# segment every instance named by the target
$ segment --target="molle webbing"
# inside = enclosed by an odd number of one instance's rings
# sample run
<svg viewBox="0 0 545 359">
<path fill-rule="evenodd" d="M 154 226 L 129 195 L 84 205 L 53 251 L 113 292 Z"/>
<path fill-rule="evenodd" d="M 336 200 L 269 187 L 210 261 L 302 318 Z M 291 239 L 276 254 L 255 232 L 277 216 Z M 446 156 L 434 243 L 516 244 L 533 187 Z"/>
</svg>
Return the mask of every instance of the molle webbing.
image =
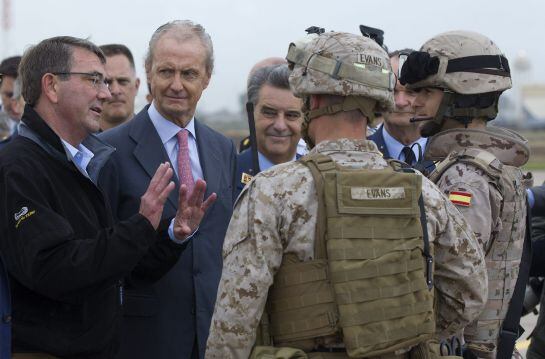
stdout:
<svg viewBox="0 0 545 359">
<path fill-rule="evenodd" d="M 430 174 L 429 178 L 432 182 L 437 183 L 445 171 L 447 170 L 453 165 L 459 162 L 464 163 L 469 163 L 474 165 L 482 170 L 499 186 L 499 180 L 503 166 L 499 160 L 494 155 L 487 151 L 476 148 L 468 148 L 463 150 L 451 152 L 446 159 L 437 164 L 436 169 Z"/>
<path fill-rule="evenodd" d="M 294 255 L 285 255 L 269 294 L 268 310 L 271 318 L 272 336 L 276 345 L 304 348 L 308 351 L 308 341 L 313 339 L 315 347 L 319 346 L 323 337 L 341 337 L 350 357 L 372 357 L 390 354 L 398 350 L 409 349 L 431 337 L 435 330 L 434 291 L 430 289 L 431 276 L 427 276 L 427 259 L 423 255 L 425 249 L 433 254 L 433 246 L 424 243 L 421 221 L 421 177 L 413 173 L 398 173 L 389 168 L 381 170 L 351 169 L 336 166 L 330 157 L 318 154 L 305 157 L 300 161 L 311 170 L 319 199 L 314 261 L 301 262 Z"/>
</svg>

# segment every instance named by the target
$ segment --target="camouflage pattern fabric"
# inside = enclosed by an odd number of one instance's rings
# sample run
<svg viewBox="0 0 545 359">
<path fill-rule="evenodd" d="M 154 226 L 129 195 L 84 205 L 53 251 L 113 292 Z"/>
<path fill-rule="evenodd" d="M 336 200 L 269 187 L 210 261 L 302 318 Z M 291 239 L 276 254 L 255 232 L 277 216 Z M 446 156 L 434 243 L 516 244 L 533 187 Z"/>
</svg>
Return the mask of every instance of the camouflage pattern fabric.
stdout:
<svg viewBox="0 0 545 359">
<path fill-rule="evenodd" d="M 308 167 L 296 162 L 276 166 L 256 176 L 247 186 L 238 199 L 226 236 L 223 249 L 223 269 L 207 346 L 206 358 L 248 358 L 255 340 L 256 332 L 267 298 L 268 290 L 285 254 L 293 254 L 303 261 L 312 260 L 314 253 L 314 242 L 317 212 L 316 190 Z M 437 303 L 437 334 L 439 338 L 445 338 L 455 334 L 478 316 L 487 298 L 486 284 L 487 278 L 483 251 L 462 216 L 456 209 L 429 180 L 423 178 L 423 193 L 428 224 L 429 235 L 435 246 L 435 283 Z M 330 155 L 339 165 L 356 168 L 380 169 L 389 167 L 372 141 L 341 139 L 321 142 L 310 152 Z"/>
<path fill-rule="evenodd" d="M 481 358 L 495 358 L 499 331 L 507 310 L 516 282 L 524 238 L 526 211 L 525 203 L 526 199 L 525 189 L 522 185 L 522 172 L 511 164 L 523 165 L 528 159 L 529 152 L 524 150 L 523 141 L 507 138 L 500 128 L 491 128 L 491 131 L 460 129 L 448 130 L 435 136 L 430 140 L 427 150 L 427 156 L 435 158 L 440 154 L 460 152 L 468 147 L 479 148 L 495 155 L 496 159 L 502 159 L 502 165 L 494 165 L 498 170 L 493 173 L 500 179 L 495 179 L 481 167 L 471 163 L 457 162 L 444 171 L 437 182 L 438 187 L 455 203 L 466 219 L 486 254 L 489 281 L 488 285 L 489 299 L 485 308 L 479 319 L 466 327 L 464 331 L 464 336 L 467 346 Z"/>
<path fill-rule="evenodd" d="M 292 44 L 289 51 L 287 60 L 295 65 L 289 77 L 290 87 L 295 96 L 304 97 L 313 94 L 325 94 L 345 96 L 361 96 L 372 99 L 377 100 L 376 112 L 394 110 L 393 89 L 395 85 L 395 76 L 392 71 L 389 57 L 385 50 L 372 39 L 358 35 L 341 32 L 330 32 L 319 35 L 312 34 L 299 41 Z M 347 71 L 334 75 L 330 72 L 336 67 L 324 62 L 330 59 L 334 60 L 337 65 L 346 66 Z M 387 86 L 369 85 L 381 80 L 386 81 Z M 301 54 L 291 56 L 293 51 L 291 47 L 295 47 Z"/>
<path fill-rule="evenodd" d="M 418 82 L 408 85 L 408 88 L 412 88 L 435 87 L 446 88 L 456 93 L 463 94 L 477 94 L 498 91 L 503 91 L 512 87 L 511 76 L 500 76 L 496 74 L 478 73 L 467 71 L 463 71 L 446 73 L 449 60 L 454 59 L 472 56 L 487 55 L 503 55 L 501 51 L 495 43 L 485 36 L 478 33 L 466 31 L 450 31 L 438 35 L 429 40 L 421 47 L 420 51 L 429 53 L 431 57 L 437 56 L 440 62 L 437 74 L 432 75 Z"/>
</svg>

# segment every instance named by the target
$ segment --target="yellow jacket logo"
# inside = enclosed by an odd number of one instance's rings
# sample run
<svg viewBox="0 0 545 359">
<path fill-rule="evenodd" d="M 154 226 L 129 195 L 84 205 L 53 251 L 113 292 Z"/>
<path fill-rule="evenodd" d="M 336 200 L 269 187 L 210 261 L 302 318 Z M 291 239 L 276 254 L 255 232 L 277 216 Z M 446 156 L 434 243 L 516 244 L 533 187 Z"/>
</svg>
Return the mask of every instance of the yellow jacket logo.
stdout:
<svg viewBox="0 0 545 359">
<path fill-rule="evenodd" d="M 14 214 L 14 218 L 16 222 L 15 228 L 18 228 L 22 221 L 23 221 L 31 216 L 35 214 L 36 211 L 35 210 L 29 211 L 28 207 L 24 206 L 19 211 Z"/>
</svg>

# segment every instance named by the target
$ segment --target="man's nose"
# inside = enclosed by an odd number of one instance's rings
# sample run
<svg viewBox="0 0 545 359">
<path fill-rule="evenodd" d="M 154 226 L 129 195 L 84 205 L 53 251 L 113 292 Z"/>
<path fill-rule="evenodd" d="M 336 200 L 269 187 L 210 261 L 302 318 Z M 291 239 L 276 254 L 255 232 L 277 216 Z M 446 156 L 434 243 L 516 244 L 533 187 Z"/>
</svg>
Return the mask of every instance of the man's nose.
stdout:
<svg viewBox="0 0 545 359">
<path fill-rule="evenodd" d="M 182 78 L 180 74 L 179 73 L 175 73 L 174 77 L 172 79 L 170 86 L 171 89 L 178 92 L 184 90 L 184 87 Z"/>
<path fill-rule="evenodd" d="M 279 113 L 277 117 L 274 122 L 273 127 L 276 131 L 280 132 L 284 132 L 288 130 L 287 121 L 285 117 L 285 113 Z"/>
<path fill-rule="evenodd" d="M 410 105 L 411 103 L 408 96 L 402 91 L 400 91 L 395 93 L 394 98 L 395 102 L 395 106 L 398 108 L 402 108 Z"/>
<path fill-rule="evenodd" d="M 105 86 L 101 86 L 103 87 L 100 87 L 97 93 L 97 98 L 102 101 L 103 101 L 111 99 L 112 96 L 111 92 L 109 88 Z"/>
<path fill-rule="evenodd" d="M 118 81 L 116 80 L 112 80 L 110 83 L 110 84 L 109 88 L 112 95 L 121 93 L 121 86 L 120 86 Z"/>
</svg>

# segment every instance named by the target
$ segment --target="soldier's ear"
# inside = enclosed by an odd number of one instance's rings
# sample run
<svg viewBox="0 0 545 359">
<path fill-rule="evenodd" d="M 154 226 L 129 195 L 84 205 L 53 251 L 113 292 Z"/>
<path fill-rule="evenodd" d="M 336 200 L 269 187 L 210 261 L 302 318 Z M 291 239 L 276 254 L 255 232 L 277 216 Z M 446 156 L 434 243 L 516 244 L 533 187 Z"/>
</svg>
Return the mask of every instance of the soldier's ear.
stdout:
<svg viewBox="0 0 545 359">
<path fill-rule="evenodd" d="M 323 102 L 323 96 L 321 95 L 310 95 L 309 100 L 310 111 L 315 109 L 320 108 Z"/>
</svg>

